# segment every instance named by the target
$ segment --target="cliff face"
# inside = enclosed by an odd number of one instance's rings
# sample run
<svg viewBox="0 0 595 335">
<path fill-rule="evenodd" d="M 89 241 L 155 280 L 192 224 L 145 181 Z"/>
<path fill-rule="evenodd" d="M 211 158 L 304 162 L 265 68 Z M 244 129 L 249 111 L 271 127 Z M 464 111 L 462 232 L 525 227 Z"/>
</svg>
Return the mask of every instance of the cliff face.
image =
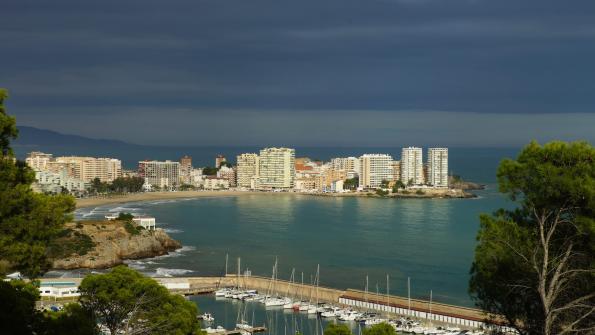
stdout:
<svg viewBox="0 0 595 335">
<path fill-rule="evenodd" d="M 172 239 L 161 228 L 154 231 L 128 229 L 123 222 L 115 221 L 91 221 L 87 222 L 69 224 L 65 227 L 67 232 L 55 243 L 64 250 L 54 255 L 53 266 L 56 269 L 97 268 L 108 268 L 123 263 L 123 260 L 152 257 L 162 255 L 181 247 L 180 243 Z M 78 247 L 81 237 L 93 243 L 87 243 L 85 247 Z M 76 245 L 67 249 L 62 246 L 70 244 Z"/>
</svg>

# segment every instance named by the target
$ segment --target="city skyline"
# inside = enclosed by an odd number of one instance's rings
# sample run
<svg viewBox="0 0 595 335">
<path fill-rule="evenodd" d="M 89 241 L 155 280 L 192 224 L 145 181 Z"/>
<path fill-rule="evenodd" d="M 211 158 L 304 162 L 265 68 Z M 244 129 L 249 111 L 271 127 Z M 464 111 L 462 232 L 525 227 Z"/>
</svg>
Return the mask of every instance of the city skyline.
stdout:
<svg viewBox="0 0 595 335">
<path fill-rule="evenodd" d="M 189 143 L 304 146 L 337 145 L 383 146 L 411 141 L 420 145 L 519 147 L 531 141 L 594 139 L 595 116 L 593 90 L 594 25 L 592 16 L 595 6 L 591 1 L 575 1 L 571 7 L 556 1 L 448 1 L 366 1 L 305 1 L 289 4 L 265 1 L 250 4 L 234 1 L 223 3 L 202 1 L 167 7 L 155 1 L 121 3 L 109 1 L 96 5 L 64 0 L 45 5 L 8 1 L 0 15 L 0 40 L 10 46 L 3 54 L 4 71 L 0 86 L 8 88 L 12 97 L 5 102 L 20 124 L 97 138 L 111 138 L 139 144 L 162 145 L 184 145 Z"/>
</svg>

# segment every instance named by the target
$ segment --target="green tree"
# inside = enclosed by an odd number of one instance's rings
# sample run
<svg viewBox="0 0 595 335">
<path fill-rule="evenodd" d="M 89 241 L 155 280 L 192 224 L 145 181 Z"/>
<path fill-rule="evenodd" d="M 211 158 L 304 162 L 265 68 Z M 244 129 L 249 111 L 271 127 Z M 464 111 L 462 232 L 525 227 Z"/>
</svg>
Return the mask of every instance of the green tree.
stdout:
<svg viewBox="0 0 595 335">
<path fill-rule="evenodd" d="M 397 180 L 394 185 L 392 191 L 393 193 L 397 193 L 399 189 L 403 189 L 407 186 L 400 180 Z"/>
<path fill-rule="evenodd" d="M 86 276 L 80 286 L 81 297 L 80 302 L 84 309 L 89 311 L 106 325 L 112 334 L 116 334 L 120 331 L 126 332 L 131 329 L 149 334 L 193 334 L 199 330 L 196 314 L 198 313 L 196 305 L 177 295 L 170 294 L 167 289 L 159 284 L 154 280 L 123 266 L 118 266 L 107 274 L 93 275 Z"/>
<path fill-rule="evenodd" d="M 9 142 L 17 136 L 15 119 L 6 114 L 3 103 L 7 96 L 6 91 L 0 89 L 0 200 L 0 254 L 0 261 L 8 263 L 10 270 L 18 270 L 30 278 L 34 278 L 42 274 L 49 269 L 50 265 L 46 255 L 46 250 L 50 242 L 61 230 L 64 223 L 71 218 L 70 214 L 74 209 L 74 199 L 66 195 L 49 196 L 32 192 L 31 185 L 34 181 L 34 172 L 24 163 L 15 159 Z"/>
<path fill-rule="evenodd" d="M 332 324 L 332 323 L 327 325 L 324 331 L 324 335 L 352 335 L 351 331 L 346 325 L 342 324 Z"/>
<path fill-rule="evenodd" d="M 0 326 L 2 333 L 13 334 L 32 334 L 34 327 L 37 322 L 37 314 L 35 308 L 35 303 L 39 296 L 38 289 L 31 284 L 15 280 L 8 282 L 0 280 Z"/>
<path fill-rule="evenodd" d="M 355 178 L 346 179 L 344 182 L 344 188 L 348 189 L 353 190 L 357 189 L 359 186 L 359 178 L 357 177 L 353 177 Z"/>
<path fill-rule="evenodd" d="M 216 167 L 211 167 L 207 166 L 202 169 L 202 174 L 205 175 L 216 175 L 218 170 Z"/>
<path fill-rule="evenodd" d="M 364 328 L 363 335 L 396 335 L 396 331 L 392 326 L 385 322 L 378 324 L 372 326 L 368 328 Z"/>
<path fill-rule="evenodd" d="M 388 188 L 389 182 L 388 180 L 384 179 L 381 182 L 381 187 L 384 188 Z"/>
<path fill-rule="evenodd" d="M 64 306 L 63 310 L 55 312 L 53 311 L 48 311 L 44 312 L 38 326 L 36 326 L 37 329 L 36 334 L 41 335 L 93 335 L 99 333 L 96 324 L 95 320 L 89 312 L 83 309 L 81 305 L 77 303 L 72 303 Z"/>
<path fill-rule="evenodd" d="M 507 159 L 501 162 L 498 171 L 499 190 L 518 203 L 519 207 L 513 210 L 500 209 L 492 215 L 482 215 L 474 262 L 471 269 L 470 291 L 478 306 L 487 311 L 505 317 L 509 325 L 515 328 L 522 334 L 587 334 L 595 331 L 595 217 L 595 149 L 586 142 L 563 143 L 553 142 L 541 146 L 533 142 L 522 150 L 516 160 Z"/>
</svg>

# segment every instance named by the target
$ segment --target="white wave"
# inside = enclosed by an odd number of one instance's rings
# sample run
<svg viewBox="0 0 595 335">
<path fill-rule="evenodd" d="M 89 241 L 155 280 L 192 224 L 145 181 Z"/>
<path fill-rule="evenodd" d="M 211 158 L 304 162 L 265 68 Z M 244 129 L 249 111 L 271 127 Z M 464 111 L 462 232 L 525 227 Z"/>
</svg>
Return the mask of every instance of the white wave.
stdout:
<svg viewBox="0 0 595 335">
<path fill-rule="evenodd" d="M 109 209 L 110 214 L 111 213 L 118 212 L 133 212 L 141 210 L 140 208 L 134 207 L 119 207 L 121 206 Z"/>
<path fill-rule="evenodd" d="M 161 268 L 157 268 L 155 274 L 156 276 L 169 277 L 177 276 L 186 274 L 194 272 L 192 270 L 182 269 L 175 269 Z"/>
<path fill-rule="evenodd" d="M 184 230 L 169 228 L 164 228 L 163 230 L 167 233 L 182 233 L 183 231 Z"/>
</svg>

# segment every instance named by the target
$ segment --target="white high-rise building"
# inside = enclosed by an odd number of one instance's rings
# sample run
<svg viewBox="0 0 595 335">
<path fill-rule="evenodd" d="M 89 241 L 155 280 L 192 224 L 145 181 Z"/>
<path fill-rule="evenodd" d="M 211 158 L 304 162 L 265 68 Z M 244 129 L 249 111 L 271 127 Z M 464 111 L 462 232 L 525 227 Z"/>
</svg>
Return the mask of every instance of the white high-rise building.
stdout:
<svg viewBox="0 0 595 335">
<path fill-rule="evenodd" d="M 381 186 L 383 180 L 390 181 L 393 179 L 393 171 L 392 162 L 393 160 L 391 156 L 386 154 L 366 154 L 359 157 L 360 163 L 359 186 L 363 188 L 376 188 Z"/>
<path fill-rule="evenodd" d="M 260 151 L 259 160 L 259 169 L 258 188 L 265 189 L 288 189 L 293 188 L 295 177 L 295 150 L 288 148 L 265 148 Z"/>
<path fill-rule="evenodd" d="M 251 188 L 252 184 L 253 178 L 259 176 L 259 156 L 254 153 L 245 153 L 237 156 L 237 186 L 245 188 Z"/>
<path fill-rule="evenodd" d="M 58 168 L 63 168 L 67 169 L 69 175 L 74 178 L 82 180 L 86 182 L 90 182 L 97 178 L 103 182 L 110 182 L 122 176 L 122 165 L 121 160 L 112 158 L 102 158 L 75 156 L 65 156 L 61 157 L 57 157 L 48 163 L 48 169 L 50 170 Z"/>
<path fill-rule="evenodd" d="M 153 186 L 157 186 L 163 189 L 169 189 L 174 188 L 179 185 L 180 179 L 180 163 L 167 160 L 168 161 L 139 161 L 139 176 L 145 179 L 145 183 Z"/>
<path fill-rule="evenodd" d="M 40 152 L 31 152 L 26 159 L 26 162 L 29 167 L 36 171 L 46 171 L 48 168 L 48 163 L 52 161 L 53 159 L 53 155 Z"/>
<path fill-rule="evenodd" d="M 448 187 L 448 148 L 428 148 L 428 183 L 435 187 Z"/>
<path fill-rule="evenodd" d="M 423 163 L 422 148 L 414 147 L 402 148 L 401 165 L 401 178 L 402 182 L 406 185 L 411 182 L 415 185 L 420 185 L 424 183 L 423 170 Z"/>
</svg>

